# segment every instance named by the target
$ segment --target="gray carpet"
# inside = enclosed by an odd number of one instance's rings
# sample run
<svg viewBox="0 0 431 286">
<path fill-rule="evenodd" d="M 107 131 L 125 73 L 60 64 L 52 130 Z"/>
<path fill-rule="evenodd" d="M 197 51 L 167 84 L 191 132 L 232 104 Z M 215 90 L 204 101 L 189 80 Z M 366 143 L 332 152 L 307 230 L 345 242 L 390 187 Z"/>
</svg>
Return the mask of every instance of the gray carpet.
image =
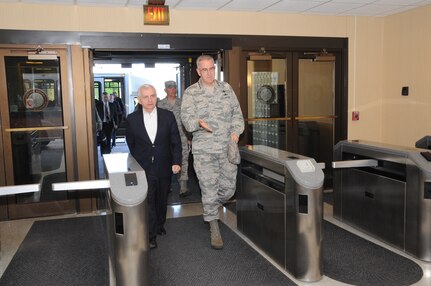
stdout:
<svg viewBox="0 0 431 286">
<path fill-rule="evenodd" d="M 166 224 L 167 235 L 158 237 L 158 248 L 150 252 L 150 269 L 152 285 L 162 286 L 187 285 L 296 285 L 270 264 L 238 237 L 233 231 L 221 223 L 221 230 L 226 247 L 219 252 L 210 248 L 208 226 L 199 216 L 185 218 L 169 219 Z M 104 216 L 42 221 L 35 222 L 0 280 L 0 285 L 108 285 L 107 249 L 105 231 L 106 222 Z M 385 285 L 392 286 L 411 285 L 419 280 L 423 274 L 421 268 L 415 263 L 325 221 L 324 226 L 323 261 L 323 271 L 326 276 L 338 281 L 354 285 Z"/>
<path fill-rule="evenodd" d="M 196 216 L 187 218 L 169 219 L 166 224 L 167 236 L 157 237 L 158 248 L 151 252 L 150 260 L 152 264 L 152 276 L 153 285 L 206 285 L 211 286 L 228 285 L 254 285 L 258 286 L 285 285 L 296 285 L 257 253 L 226 226 L 221 224 L 221 231 L 225 245 L 223 250 L 213 250 L 210 246 L 208 223 L 204 223 L 201 216 Z"/>
<path fill-rule="evenodd" d="M 1 278 L 0 285 L 22 286 L 33 285 L 55 286 L 62 285 L 86 285 L 90 286 L 103 285 L 109 285 L 107 247 L 105 237 L 106 222 L 105 217 L 92 217 L 39 221 L 35 222 L 7 268 Z"/>
<path fill-rule="evenodd" d="M 357 236 L 324 220 L 323 260 L 323 271 L 325 275 L 335 280 L 346 283 L 361 286 L 382 285 L 393 286 L 410 285 L 420 280 L 423 275 L 422 269 L 414 262 Z"/>
<path fill-rule="evenodd" d="M 158 237 L 159 248 L 150 251 L 150 269 L 152 285 L 160 286 L 183 285 L 197 286 L 204 285 L 296 285 L 252 249 L 233 232 L 222 224 L 221 229 L 225 242 L 225 249 L 218 251 L 210 249 L 208 225 L 202 222 L 202 216 L 176 219 L 169 219 L 166 224 L 167 236 Z M 35 222 L 30 231 L 6 270 L 0 281 L 0 285 L 108 285 L 108 257 L 105 237 L 105 217 L 87 217 Z"/>
</svg>

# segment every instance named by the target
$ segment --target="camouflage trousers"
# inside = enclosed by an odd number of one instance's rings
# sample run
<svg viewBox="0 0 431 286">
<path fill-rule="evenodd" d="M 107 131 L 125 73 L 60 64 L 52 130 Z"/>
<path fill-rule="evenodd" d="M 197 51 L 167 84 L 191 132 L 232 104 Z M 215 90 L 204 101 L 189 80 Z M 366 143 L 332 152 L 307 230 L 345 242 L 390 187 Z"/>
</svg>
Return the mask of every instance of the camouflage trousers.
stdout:
<svg viewBox="0 0 431 286">
<path fill-rule="evenodd" d="M 187 140 L 187 138 L 185 135 L 181 135 L 182 151 L 182 162 L 181 169 L 180 173 L 178 177 L 178 180 L 183 180 L 187 181 L 188 179 L 188 168 L 189 162 L 188 164 L 189 156 L 189 148 Z"/>
<path fill-rule="evenodd" d="M 227 153 L 221 153 L 219 154 L 194 154 L 194 166 L 199 182 L 202 194 L 203 216 L 205 221 L 211 221 L 219 218 L 218 208 L 233 196 L 236 188 L 237 166 L 230 163 L 227 159 Z"/>
</svg>

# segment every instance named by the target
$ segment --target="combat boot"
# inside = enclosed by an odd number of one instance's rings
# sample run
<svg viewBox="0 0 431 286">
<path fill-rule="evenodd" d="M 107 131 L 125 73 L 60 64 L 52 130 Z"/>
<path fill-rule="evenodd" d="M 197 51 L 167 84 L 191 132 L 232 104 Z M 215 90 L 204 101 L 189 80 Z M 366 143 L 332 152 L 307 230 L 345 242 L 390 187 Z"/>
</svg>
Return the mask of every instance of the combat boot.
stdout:
<svg viewBox="0 0 431 286">
<path fill-rule="evenodd" d="M 212 248 L 217 249 L 222 249 L 223 247 L 223 241 L 220 232 L 218 222 L 218 220 L 213 220 L 209 222 L 210 226 L 211 240 L 211 244 Z"/>
<path fill-rule="evenodd" d="M 189 181 L 185 180 L 179 180 L 180 190 L 180 197 L 185 197 L 191 195 L 191 191 L 188 189 L 187 182 Z"/>
</svg>

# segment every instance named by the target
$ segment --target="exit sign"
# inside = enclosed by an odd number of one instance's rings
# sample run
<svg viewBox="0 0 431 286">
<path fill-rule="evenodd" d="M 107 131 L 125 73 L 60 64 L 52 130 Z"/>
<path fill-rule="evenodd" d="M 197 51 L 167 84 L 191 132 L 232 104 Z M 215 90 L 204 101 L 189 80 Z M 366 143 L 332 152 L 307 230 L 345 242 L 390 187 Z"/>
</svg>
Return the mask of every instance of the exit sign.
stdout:
<svg viewBox="0 0 431 286">
<path fill-rule="evenodd" d="M 144 24 L 147 25 L 169 25 L 169 7 L 165 5 L 144 5 Z"/>
</svg>

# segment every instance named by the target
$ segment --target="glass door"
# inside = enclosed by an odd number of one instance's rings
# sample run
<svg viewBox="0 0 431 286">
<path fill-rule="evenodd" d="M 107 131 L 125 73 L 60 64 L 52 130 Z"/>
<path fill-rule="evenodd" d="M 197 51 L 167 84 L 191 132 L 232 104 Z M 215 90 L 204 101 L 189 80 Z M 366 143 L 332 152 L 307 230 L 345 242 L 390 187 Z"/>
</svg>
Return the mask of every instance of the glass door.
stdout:
<svg viewBox="0 0 431 286">
<path fill-rule="evenodd" d="M 264 145 L 280 149 L 286 149 L 286 129 L 291 118 L 287 117 L 286 110 L 288 103 L 286 99 L 287 71 L 287 58 L 269 58 L 265 57 L 257 60 L 247 60 L 247 82 L 248 96 L 247 125 L 248 143 L 255 145 Z"/>
<path fill-rule="evenodd" d="M 336 64 L 336 57 L 328 54 L 324 57 L 319 57 L 298 52 L 286 52 L 275 56 L 268 53 L 257 56 L 250 52 L 246 57 L 247 80 L 247 107 L 246 130 L 247 144 L 264 145 L 300 154 L 314 158 L 318 162 L 325 162 L 325 169 L 327 184 L 331 185 L 331 165 L 337 120 L 336 107 L 336 101 L 341 99 L 341 95 L 337 88 L 337 79 L 342 78 L 336 74 L 341 72 Z"/>
<path fill-rule="evenodd" d="M 296 135 L 294 144 L 298 153 L 313 158 L 318 162 L 324 162 L 326 166 L 325 171 L 325 178 L 328 182 L 332 177 L 331 167 L 333 155 L 335 121 L 337 117 L 335 113 L 336 73 L 335 59 L 328 61 L 317 61 L 313 58 L 297 58 L 297 70 L 298 79 L 295 85 L 297 85 L 297 93 L 294 99 L 295 103 L 293 131 Z"/>
<path fill-rule="evenodd" d="M 57 59 L 30 59 L 25 51 L 0 50 L 0 99 L 2 103 L 1 107 L 1 127 L 4 158 L 2 162 L 5 166 L 4 179 L 6 185 L 15 185 L 41 183 L 41 191 L 37 193 L 22 194 L 8 197 L 7 201 L 8 217 L 10 219 L 70 213 L 75 211 L 75 202 L 67 192 L 52 192 L 51 183 L 67 181 L 68 176 L 73 176 L 73 160 L 66 160 L 73 157 L 70 124 L 69 97 L 67 85 L 67 71 L 66 50 L 55 50 Z"/>
</svg>

